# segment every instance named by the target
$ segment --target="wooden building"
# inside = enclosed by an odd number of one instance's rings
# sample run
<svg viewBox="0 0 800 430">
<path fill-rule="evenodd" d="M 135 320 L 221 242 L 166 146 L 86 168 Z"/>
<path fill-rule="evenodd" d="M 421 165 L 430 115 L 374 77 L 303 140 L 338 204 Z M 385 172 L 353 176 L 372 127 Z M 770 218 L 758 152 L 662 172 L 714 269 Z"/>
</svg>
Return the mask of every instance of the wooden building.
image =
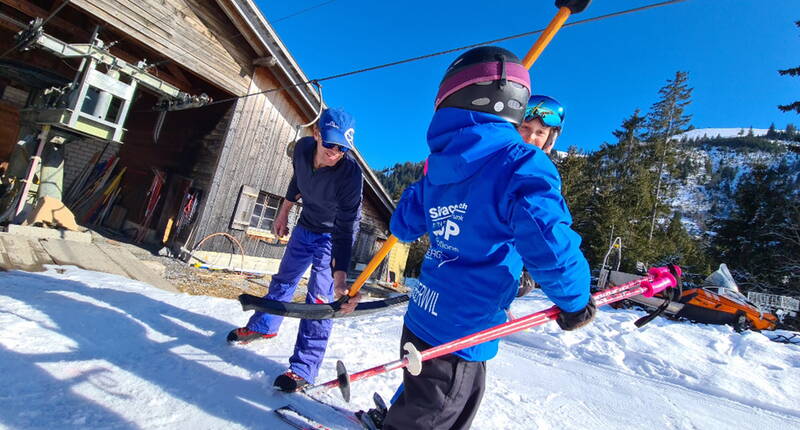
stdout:
<svg viewBox="0 0 800 430">
<path fill-rule="evenodd" d="M 53 16 L 44 26 L 44 31 L 68 43 L 87 43 L 96 27 L 109 53 L 134 65 L 146 58 L 148 72 L 189 94 L 207 94 L 215 101 L 203 107 L 159 113 L 153 110 L 160 100 L 152 91 L 139 88 L 125 124 L 126 132 L 122 144 L 75 134 L 64 145 L 64 191 L 69 190 L 92 167 L 90 163 L 118 157 L 118 167 L 125 167 L 118 200 L 102 225 L 132 234 L 144 231 L 143 239 L 157 247 L 162 241 L 175 249 L 192 250 L 203 239 L 212 235 L 194 254 L 205 262 L 236 268 L 273 271 L 286 246 L 267 232 L 292 174 L 287 146 L 295 137 L 298 125 L 310 122 L 320 109 L 320 99 L 310 85 L 296 85 L 309 81 L 252 0 L 73 0 L 60 10 L 63 0 L 0 0 L 0 49 L 8 55 L 0 59 L 0 162 L 8 159 L 18 135 L 31 127 L 23 118 L 30 95 L 73 78 L 78 63 L 41 51 L 16 52 L 14 34 L 24 28 L 31 19 Z M 363 219 L 354 251 L 351 273 L 359 272 L 386 238 L 393 203 L 358 151 L 354 152 L 365 173 Z M 403 265 L 395 263 L 392 275 L 386 262 L 375 274 L 381 279 L 401 281 Z M 166 178 L 156 206 L 151 198 L 155 175 Z M 199 202 L 190 214 L 188 200 Z M 290 85 L 288 90 L 268 91 Z M 310 129 L 303 129 L 300 136 L 309 134 Z"/>
</svg>

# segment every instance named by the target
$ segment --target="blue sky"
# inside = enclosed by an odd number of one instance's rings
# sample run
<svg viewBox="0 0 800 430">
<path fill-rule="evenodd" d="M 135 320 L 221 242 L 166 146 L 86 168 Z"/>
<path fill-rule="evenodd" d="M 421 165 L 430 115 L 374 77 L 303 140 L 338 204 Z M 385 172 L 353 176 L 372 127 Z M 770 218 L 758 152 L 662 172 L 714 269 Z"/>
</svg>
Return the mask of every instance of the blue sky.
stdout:
<svg viewBox="0 0 800 430">
<path fill-rule="evenodd" d="M 800 78 L 778 76 L 777 70 L 800 66 L 800 30 L 793 24 L 800 19 L 800 0 L 689 0 L 682 3 L 561 29 L 531 70 L 533 92 L 553 96 L 566 105 L 567 119 L 556 149 L 565 150 L 572 145 L 588 150 L 597 149 L 602 143 L 615 141 L 611 133 L 638 107 L 646 112 L 657 99 L 657 91 L 679 70 L 689 72 L 689 85 L 694 88 L 693 102 L 688 109 L 696 128 L 748 127 L 767 128 L 772 121 L 781 129 L 788 123 L 800 124 L 800 116 L 781 112 L 775 106 L 800 99 Z M 277 33 L 309 78 L 318 78 L 547 27 L 557 11 L 552 0 L 529 2 L 488 2 L 484 0 L 390 2 L 357 0 L 337 0 L 273 24 Z M 357 118 L 356 144 L 372 168 L 383 168 L 398 162 L 423 160 L 429 154 L 425 137 L 438 84 L 447 65 L 456 57 L 456 53 L 325 82 L 322 87 L 327 105 L 346 109 Z M 290 2 L 254 0 L 270 22 L 324 2 L 320 0 L 297 0 Z M 572 16 L 568 22 L 655 3 L 660 0 L 595 0 L 585 12 Z M 499 44 L 523 57 L 535 41 L 536 35 Z"/>
</svg>

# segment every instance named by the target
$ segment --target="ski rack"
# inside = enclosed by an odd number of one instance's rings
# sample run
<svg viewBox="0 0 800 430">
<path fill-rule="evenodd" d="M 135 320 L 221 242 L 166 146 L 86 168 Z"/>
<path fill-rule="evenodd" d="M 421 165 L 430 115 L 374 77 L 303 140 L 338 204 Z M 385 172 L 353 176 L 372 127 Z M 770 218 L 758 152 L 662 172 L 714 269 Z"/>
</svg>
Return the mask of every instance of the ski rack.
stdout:
<svg viewBox="0 0 800 430">
<path fill-rule="evenodd" d="M 342 361 L 337 362 L 337 378 L 333 380 L 304 389 L 308 393 L 324 389 L 339 387 L 344 399 L 349 402 L 351 382 L 399 369 L 405 368 L 413 375 L 418 375 L 421 371 L 423 362 L 461 350 L 465 348 L 500 338 L 556 319 L 561 310 L 554 305 L 548 309 L 495 326 L 482 331 L 420 352 L 410 342 L 402 346 L 407 353 L 403 358 L 349 375 Z M 667 267 L 650 268 L 645 277 L 595 293 L 592 297 L 598 307 L 641 294 L 650 297 L 668 288 L 675 287 L 678 282 Z M 673 266 L 677 276 L 681 277 L 681 268 Z"/>
</svg>

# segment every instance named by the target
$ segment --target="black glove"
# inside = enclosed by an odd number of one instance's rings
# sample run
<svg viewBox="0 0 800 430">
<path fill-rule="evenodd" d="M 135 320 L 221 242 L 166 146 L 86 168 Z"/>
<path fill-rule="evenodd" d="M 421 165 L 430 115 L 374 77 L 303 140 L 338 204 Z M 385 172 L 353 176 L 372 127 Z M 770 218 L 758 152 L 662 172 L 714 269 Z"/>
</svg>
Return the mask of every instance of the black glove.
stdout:
<svg viewBox="0 0 800 430">
<path fill-rule="evenodd" d="M 590 300 L 586 307 L 581 310 L 573 312 L 569 312 L 561 311 L 556 320 L 557 323 L 562 330 L 569 331 L 577 329 L 586 325 L 593 320 L 596 313 L 596 307 L 593 299 Z"/>
</svg>

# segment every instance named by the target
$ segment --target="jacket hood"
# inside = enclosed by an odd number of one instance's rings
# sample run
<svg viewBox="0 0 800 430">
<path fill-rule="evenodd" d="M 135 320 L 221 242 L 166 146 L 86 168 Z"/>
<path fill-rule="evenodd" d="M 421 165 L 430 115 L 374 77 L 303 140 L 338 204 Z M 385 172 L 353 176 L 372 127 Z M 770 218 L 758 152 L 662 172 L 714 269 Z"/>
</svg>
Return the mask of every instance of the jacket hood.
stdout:
<svg viewBox="0 0 800 430">
<path fill-rule="evenodd" d="M 512 124 L 496 115 L 456 108 L 442 108 L 435 112 L 427 133 L 428 143 L 431 153 L 428 159 L 427 177 L 433 183 L 439 185 L 459 182 L 469 177 L 482 167 L 492 154 L 509 145 L 516 143 L 523 143 L 519 134 Z"/>
</svg>

